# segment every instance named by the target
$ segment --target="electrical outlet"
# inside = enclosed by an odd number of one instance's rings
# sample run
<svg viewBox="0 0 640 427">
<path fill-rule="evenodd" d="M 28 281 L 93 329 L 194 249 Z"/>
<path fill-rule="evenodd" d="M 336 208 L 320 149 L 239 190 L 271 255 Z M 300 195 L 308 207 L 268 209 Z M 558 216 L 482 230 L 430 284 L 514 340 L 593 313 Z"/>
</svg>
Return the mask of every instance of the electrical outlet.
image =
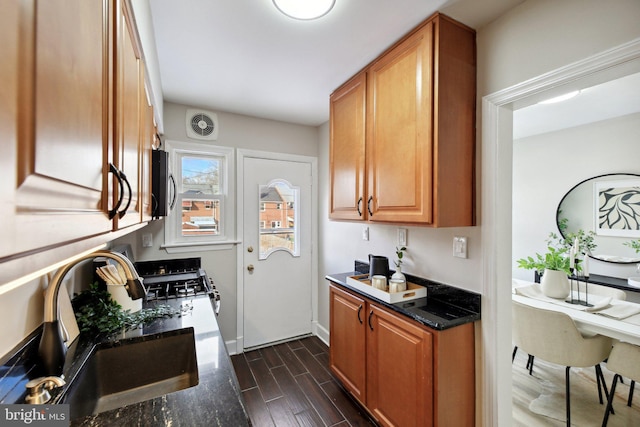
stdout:
<svg viewBox="0 0 640 427">
<path fill-rule="evenodd" d="M 456 257 L 463 258 L 467 258 L 467 237 L 460 237 L 456 236 L 453 240 L 453 256 Z"/>
<path fill-rule="evenodd" d="M 366 241 L 370 240 L 369 239 L 369 227 L 367 226 L 365 226 L 362 231 L 362 239 Z"/>
<path fill-rule="evenodd" d="M 153 247 L 152 234 L 148 233 L 142 235 L 142 246 L 145 247 Z"/>
<path fill-rule="evenodd" d="M 407 229 L 403 228 L 398 228 L 397 231 L 397 240 L 398 246 L 406 246 L 407 244 Z"/>
</svg>

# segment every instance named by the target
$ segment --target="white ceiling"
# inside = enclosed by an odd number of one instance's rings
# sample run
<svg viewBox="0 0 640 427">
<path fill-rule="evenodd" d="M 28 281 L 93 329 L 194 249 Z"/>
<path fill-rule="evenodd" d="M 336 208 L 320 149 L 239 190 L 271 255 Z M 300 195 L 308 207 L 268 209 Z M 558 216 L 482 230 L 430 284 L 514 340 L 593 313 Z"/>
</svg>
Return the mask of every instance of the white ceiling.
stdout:
<svg viewBox="0 0 640 427">
<path fill-rule="evenodd" d="M 329 94 L 419 23 L 438 10 L 477 30 L 525 0 L 337 0 L 334 9 L 324 17 L 313 21 L 294 20 L 283 15 L 273 6 L 272 0 L 150 0 L 164 101 L 216 111 L 223 111 L 293 123 L 316 126 L 329 120 Z"/>
<path fill-rule="evenodd" d="M 569 100 L 553 104 L 535 104 L 515 111 L 513 122 L 513 138 L 517 139 L 560 130 L 640 112 L 640 73 L 635 73 L 600 84 L 582 89 L 579 95 Z M 565 89 L 566 93 L 576 88 Z"/>
</svg>

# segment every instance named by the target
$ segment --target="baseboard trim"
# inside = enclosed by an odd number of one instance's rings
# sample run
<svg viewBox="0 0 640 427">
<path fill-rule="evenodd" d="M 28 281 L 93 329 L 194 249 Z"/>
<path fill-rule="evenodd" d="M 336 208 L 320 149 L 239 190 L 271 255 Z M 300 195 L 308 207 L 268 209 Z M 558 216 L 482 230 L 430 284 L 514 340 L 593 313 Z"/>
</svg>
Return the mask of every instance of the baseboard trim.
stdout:
<svg viewBox="0 0 640 427">
<path fill-rule="evenodd" d="M 312 322 L 312 334 L 316 336 L 328 346 L 330 342 L 330 336 L 329 331 L 317 322 Z M 235 340 L 224 341 L 226 348 L 229 355 L 233 355 L 240 354 L 244 352 L 243 343 L 242 337 Z M 292 339 L 296 339 L 301 337 L 296 337 L 282 341 L 288 341 Z M 268 345 L 272 345 L 275 343 L 271 343 Z"/>
<path fill-rule="evenodd" d="M 228 340 L 230 341 L 225 341 L 225 345 L 228 353 L 230 355 L 234 355 L 242 353 L 241 346 L 239 352 L 238 349 L 239 341 L 237 340 Z"/>
<path fill-rule="evenodd" d="M 328 346 L 329 346 L 330 340 L 330 336 L 329 331 L 317 322 L 313 322 L 312 329 L 313 333 Z"/>
</svg>

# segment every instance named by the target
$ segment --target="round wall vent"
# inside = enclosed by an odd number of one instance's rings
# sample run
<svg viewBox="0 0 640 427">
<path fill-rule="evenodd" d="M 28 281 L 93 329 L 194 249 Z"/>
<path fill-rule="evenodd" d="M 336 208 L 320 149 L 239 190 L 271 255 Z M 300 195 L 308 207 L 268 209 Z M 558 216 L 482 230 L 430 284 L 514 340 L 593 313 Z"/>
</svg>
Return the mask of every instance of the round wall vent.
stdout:
<svg viewBox="0 0 640 427">
<path fill-rule="evenodd" d="M 187 136 L 191 138 L 205 140 L 216 140 L 218 133 L 218 123 L 217 114 L 206 111 L 192 109 L 188 109 L 186 116 L 186 124 Z"/>
</svg>

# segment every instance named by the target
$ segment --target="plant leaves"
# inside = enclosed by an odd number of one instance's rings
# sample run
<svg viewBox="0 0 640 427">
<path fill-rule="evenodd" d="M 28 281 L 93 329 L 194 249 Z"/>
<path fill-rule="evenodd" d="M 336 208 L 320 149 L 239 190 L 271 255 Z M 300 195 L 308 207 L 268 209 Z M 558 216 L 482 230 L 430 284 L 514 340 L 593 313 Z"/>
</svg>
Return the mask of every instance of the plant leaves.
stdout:
<svg viewBox="0 0 640 427">
<path fill-rule="evenodd" d="M 158 305 L 152 308 L 145 308 L 135 313 L 124 312 L 119 304 L 112 300 L 108 291 L 99 289 L 98 283 L 94 283 L 86 290 L 74 296 L 72 304 L 80 332 L 86 334 L 110 334 L 124 330 L 135 329 L 141 325 L 149 323 L 157 318 L 172 317 L 189 311 L 192 307 L 183 307 L 179 310 L 167 305 Z"/>
</svg>

